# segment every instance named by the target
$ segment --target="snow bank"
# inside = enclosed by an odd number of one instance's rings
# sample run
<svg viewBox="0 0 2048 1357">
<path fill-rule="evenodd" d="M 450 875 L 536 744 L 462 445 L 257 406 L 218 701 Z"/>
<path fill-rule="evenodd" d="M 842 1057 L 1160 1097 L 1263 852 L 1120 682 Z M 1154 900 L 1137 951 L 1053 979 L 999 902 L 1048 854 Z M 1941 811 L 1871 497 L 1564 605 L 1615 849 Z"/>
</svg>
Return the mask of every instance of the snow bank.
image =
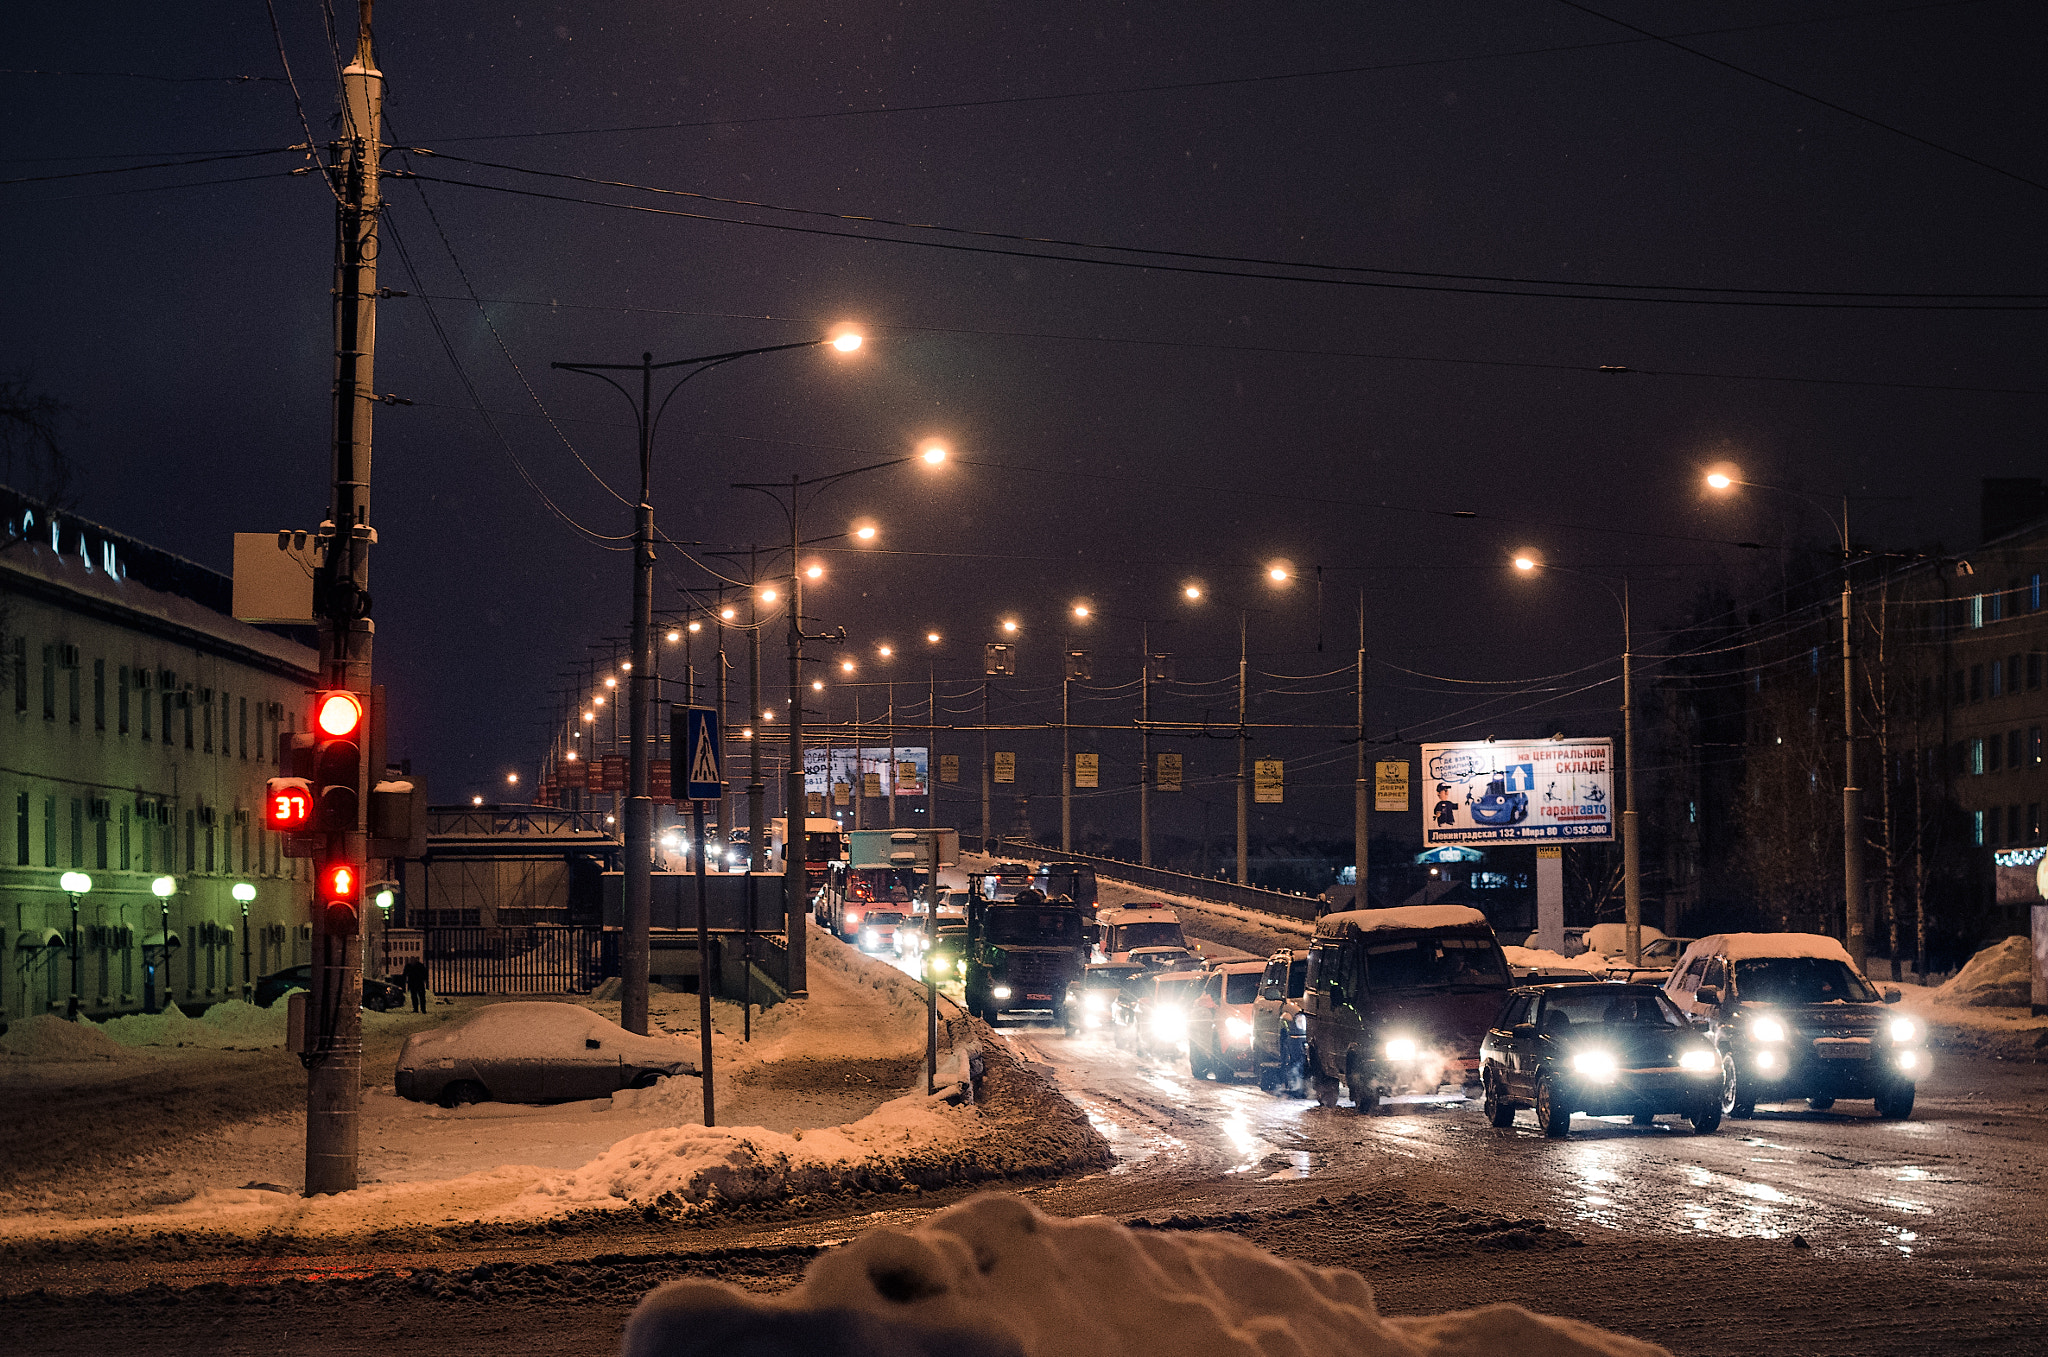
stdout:
<svg viewBox="0 0 2048 1357">
<path fill-rule="evenodd" d="M 99 1025 L 108 1037 L 125 1046 L 179 1046 L 227 1049 L 282 1045 L 285 1037 L 287 1007 L 281 1002 L 266 1010 L 237 998 L 213 1004 L 198 1018 L 189 1018 L 175 1004 L 156 1014 L 137 1013 L 110 1019 Z"/>
<path fill-rule="evenodd" d="M 12 1024 L 5 1035 L 0 1035 L 0 1054 L 19 1059 L 42 1060 L 112 1060 L 121 1058 L 127 1053 L 101 1029 L 89 1021 L 72 1022 L 49 1014 L 40 1014 Z"/>
<path fill-rule="evenodd" d="M 1013 1195 L 983 1194 L 906 1229 L 880 1228 L 815 1260 L 797 1289 L 767 1298 L 718 1281 L 676 1281 L 647 1295 L 628 1323 L 621 1357 L 773 1355 L 1016 1357 L 1328 1357 L 1332 1352 L 1374 1357 L 1445 1357 L 1512 1351 L 1519 1357 L 1648 1357 L 1663 1350 L 1568 1319 L 1537 1316 L 1507 1304 L 1434 1317 L 1386 1318 L 1378 1313 L 1370 1285 L 1358 1273 L 1283 1260 L 1231 1235 L 1133 1230 L 1098 1216 L 1067 1220 L 1045 1216 Z"/>
<path fill-rule="evenodd" d="M 1606 965 L 1602 958 L 1586 956 L 1568 957 L 1553 951 L 1504 944 L 1502 949 L 1508 965 L 1513 968 L 1574 971 L 1593 976 L 1605 975 Z"/>
<path fill-rule="evenodd" d="M 1954 977 L 1934 990 L 1933 1001 L 1938 1004 L 1973 1007 L 2007 1007 L 2026 1006 L 2031 1003 L 2031 947 L 2027 938 L 2014 935 L 1979 951 Z"/>
</svg>

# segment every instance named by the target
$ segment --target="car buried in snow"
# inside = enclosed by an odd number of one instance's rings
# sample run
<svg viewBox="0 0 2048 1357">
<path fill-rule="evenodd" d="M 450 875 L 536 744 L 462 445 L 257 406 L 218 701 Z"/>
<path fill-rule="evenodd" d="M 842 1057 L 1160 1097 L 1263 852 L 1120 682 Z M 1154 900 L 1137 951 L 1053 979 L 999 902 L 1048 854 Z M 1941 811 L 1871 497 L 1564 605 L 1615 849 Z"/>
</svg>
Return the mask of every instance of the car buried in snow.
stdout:
<svg viewBox="0 0 2048 1357">
<path fill-rule="evenodd" d="M 520 1001 L 491 1004 L 453 1024 L 409 1036 L 401 1049 L 394 1073 L 394 1088 L 399 1097 L 451 1107 L 484 1101 L 542 1103 L 604 1098 L 622 1089 L 650 1087 L 661 1078 L 699 1072 L 680 1038 L 638 1036 L 579 1005 L 561 1002 Z"/>
<path fill-rule="evenodd" d="M 1712 1045 L 1656 985 L 1587 981 L 1515 988 L 1481 1046 L 1481 1077 L 1486 1115 L 1495 1127 L 1510 1127 L 1519 1108 L 1530 1107 L 1547 1136 L 1566 1136 L 1574 1113 L 1596 1116 L 1628 1115 L 1637 1126 L 1648 1126 L 1662 1113 L 1688 1118 L 1697 1134 L 1711 1134 L 1722 1122 L 1718 1057 Z"/>
</svg>

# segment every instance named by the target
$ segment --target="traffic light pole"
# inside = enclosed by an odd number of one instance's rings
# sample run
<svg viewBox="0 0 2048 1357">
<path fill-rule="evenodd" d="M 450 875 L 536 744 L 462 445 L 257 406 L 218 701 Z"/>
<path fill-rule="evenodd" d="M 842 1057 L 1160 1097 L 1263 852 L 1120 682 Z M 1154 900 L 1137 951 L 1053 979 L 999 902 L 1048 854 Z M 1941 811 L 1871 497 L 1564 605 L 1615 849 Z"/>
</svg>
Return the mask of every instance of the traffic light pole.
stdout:
<svg viewBox="0 0 2048 1357">
<path fill-rule="evenodd" d="M 332 492 L 325 555 L 316 580 L 322 671 L 327 686 L 352 691 L 370 708 L 373 628 L 370 612 L 368 553 L 376 537 L 369 524 L 375 331 L 380 198 L 378 186 L 383 87 L 371 45 L 371 0 L 361 0 L 356 56 L 342 72 L 343 139 L 330 144 L 330 183 L 337 199 L 337 243 L 334 300 L 335 362 L 332 394 Z M 360 1013 L 360 912 L 313 907 L 312 1016 L 303 1058 L 308 1069 L 304 1191 L 307 1197 L 356 1189 L 362 1049 Z M 361 763 L 353 828 L 327 831 L 314 903 L 321 906 L 327 868 L 345 864 L 359 893 L 367 857 Z"/>
</svg>

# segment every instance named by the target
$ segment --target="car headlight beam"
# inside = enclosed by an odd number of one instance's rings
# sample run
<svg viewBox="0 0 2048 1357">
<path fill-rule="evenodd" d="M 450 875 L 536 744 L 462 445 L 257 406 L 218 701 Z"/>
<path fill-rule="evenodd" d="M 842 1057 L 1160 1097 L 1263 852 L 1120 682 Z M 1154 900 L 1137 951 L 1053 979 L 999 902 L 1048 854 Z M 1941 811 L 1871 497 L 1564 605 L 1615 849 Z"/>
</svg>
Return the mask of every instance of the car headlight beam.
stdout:
<svg viewBox="0 0 2048 1357">
<path fill-rule="evenodd" d="M 1603 1050 L 1589 1050 L 1575 1053 L 1571 1061 L 1574 1072 L 1583 1077 L 1598 1082 L 1611 1082 L 1619 1069 L 1613 1053 Z"/>
<path fill-rule="evenodd" d="M 1695 1048 L 1683 1052 L 1679 1059 L 1679 1067 L 1688 1073 L 1701 1074 L 1714 1072 L 1718 1064 L 1712 1051 L 1704 1048 Z"/>
<path fill-rule="evenodd" d="M 1752 1039 L 1765 1042 L 1782 1042 L 1786 1040 L 1786 1029 L 1779 1020 L 1769 1017 L 1757 1017 L 1749 1025 L 1747 1031 Z"/>
<path fill-rule="evenodd" d="M 1898 1044 L 1915 1040 L 1919 1034 L 1918 1026 L 1913 1020 L 1906 1018 L 1895 1018 L 1890 1021 L 1888 1029 L 1891 1039 Z"/>
<path fill-rule="evenodd" d="M 1396 1037 L 1385 1042 L 1384 1051 L 1386 1058 L 1391 1061 L 1404 1062 L 1414 1060 L 1417 1054 L 1417 1044 L 1413 1038 L 1405 1037 Z"/>
<path fill-rule="evenodd" d="M 1225 1024 L 1226 1035 L 1233 1040 L 1240 1041 L 1247 1040 L 1252 1034 L 1252 1024 L 1240 1018 L 1234 1016 L 1226 1019 Z"/>
</svg>

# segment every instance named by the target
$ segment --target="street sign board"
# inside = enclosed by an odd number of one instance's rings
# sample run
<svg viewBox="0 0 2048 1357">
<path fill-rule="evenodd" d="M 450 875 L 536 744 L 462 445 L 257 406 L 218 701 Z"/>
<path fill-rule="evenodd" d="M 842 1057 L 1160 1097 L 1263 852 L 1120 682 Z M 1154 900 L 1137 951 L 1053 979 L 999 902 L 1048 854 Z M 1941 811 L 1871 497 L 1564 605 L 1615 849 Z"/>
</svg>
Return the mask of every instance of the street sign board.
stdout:
<svg viewBox="0 0 2048 1357">
<path fill-rule="evenodd" d="M 959 780 L 959 755 L 948 754 L 940 756 L 941 782 L 948 784 L 957 784 Z"/>
<path fill-rule="evenodd" d="M 1612 740 L 1608 738 L 1557 738 L 1509 742 L 1468 741 L 1421 746 L 1424 844 L 1599 843 L 1615 841 L 1612 801 Z"/>
<path fill-rule="evenodd" d="M 880 772 L 870 771 L 863 774 L 863 793 L 864 797 L 879 798 L 883 796 L 882 779 Z"/>
<path fill-rule="evenodd" d="M 1406 812 L 1409 807 L 1409 766 L 1405 760 L 1376 762 L 1374 766 L 1375 776 L 1375 791 L 1374 810 L 1381 812 Z"/>
<path fill-rule="evenodd" d="M 1165 752 L 1157 755 L 1157 766 L 1156 789 L 1162 792 L 1178 792 L 1182 791 L 1183 755 L 1176 752 Z"/>
<path fill-rule="evenodd" d="M 1283 760 L 1254 760 L 1254 801 L 1261 803 L 1281 803 L 1283 799 Z"/>
<path fill-rule="evenodd" d="M 1099 775 L 1099 755 L 1092 753 L 1075 754 L 1074 783 L 1075 788 L 1097 788 Z"/>
<path fill-rule="evenodd" d="M 718 712 L 712 708 L 676 705 L 671 707 L 671 740 L 673 748 L 683 754 L 680 763 L 672 771 L 672 794 L 675 800 L 717 800 L 723 792 Z"/>
<path fill-rule="evenodd" d="M 1011 751 L 995 751 L 993 758 L 993 781 L 997 783 L 1015 783 L 1015 753 Z"/>
</svg>

